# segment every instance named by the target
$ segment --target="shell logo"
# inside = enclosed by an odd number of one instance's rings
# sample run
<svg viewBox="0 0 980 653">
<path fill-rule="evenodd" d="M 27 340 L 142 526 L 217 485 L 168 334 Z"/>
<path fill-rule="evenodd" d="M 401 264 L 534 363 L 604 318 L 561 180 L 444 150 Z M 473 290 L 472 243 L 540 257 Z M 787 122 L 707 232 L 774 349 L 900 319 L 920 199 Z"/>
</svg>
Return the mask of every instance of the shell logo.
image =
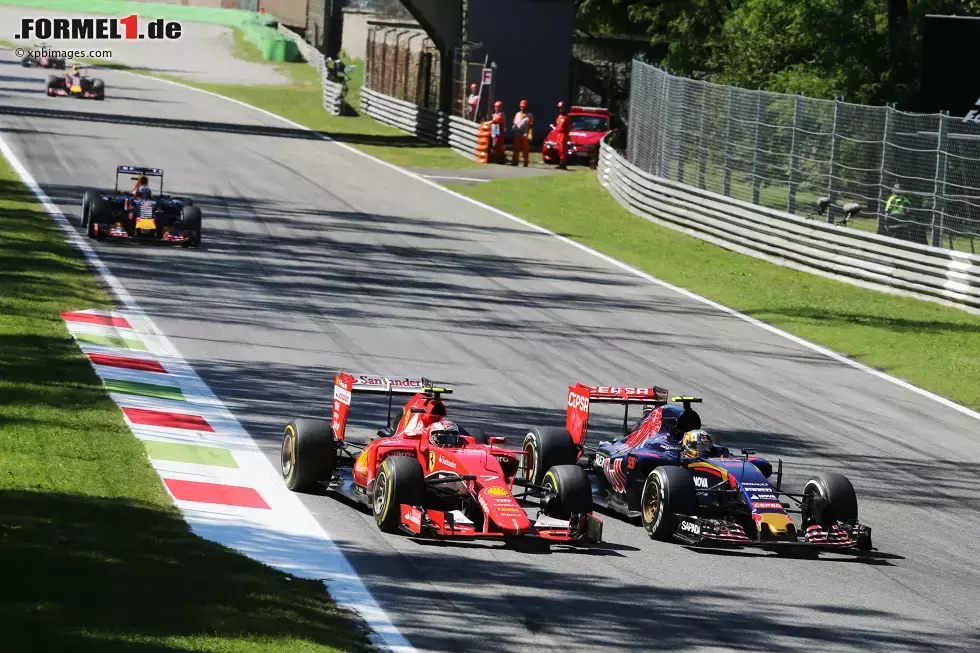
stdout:
<svg viewBox="0 0 980 653">
<path fill-rule="evenodd" d="M 497 486 L 498 487 L 491 487 L 486 490 L 486 493 L 491 496 L 506 496 L 510 494 L 506 488 Z"/>
</svg>

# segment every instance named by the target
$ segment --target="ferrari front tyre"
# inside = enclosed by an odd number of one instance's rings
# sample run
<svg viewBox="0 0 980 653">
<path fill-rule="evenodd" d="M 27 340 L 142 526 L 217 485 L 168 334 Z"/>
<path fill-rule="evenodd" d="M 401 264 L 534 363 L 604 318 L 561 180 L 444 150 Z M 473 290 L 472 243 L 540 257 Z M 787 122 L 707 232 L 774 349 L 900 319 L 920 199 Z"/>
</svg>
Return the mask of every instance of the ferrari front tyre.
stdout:
<svg viewBox="0 0 980 653">
<path fill-rule="evenodd" d="M 847 524 L 858 522 L 858 506 L 855 491 L 849 480 L 842 474 L 835 472 L 822 472 L 814 475 L 804 487 L 803 494 L 810 497 L 807 509 L 802 517 L 804 524 L 815 523 L 827 529 L 839 521 Z"/>
<path fill-rule="evenodd" d="M 565 428 L 548 427 L 531 429 L 525 437 L 524 441 L 521 468 L 525 479 L 535 485 L 542 485 L 547 470 L 558 465 L 575 465 L 578 458 L 578 450 L 569 433 Z"/>
<path fill-rule="evenodd" d="M 372 498 L 372 509 L 378 527 L 385 532 L 396 532 L 401 522 L 401 505 L 422 506 L 425 488 L 425 480 L 422 468 L 416 458 L 403 456 L 388 456 L 382 463 L 376 476 Z"/>
<path fill-rule="evenodd" d="M 547 505 L 546 515 L 559 519 L 567 519 L 573 514 L 587 514 L 592 512 L 593 508 L 592 490 L 590 481 L 586 471 L 577 465 L 559 465 L 551 468 L 545 473 L 542 485 L 550 489 L 556 495 Z"/>
<path fill-rule="evenodd" d="M 312 493 L 319 489 L 321 481 L 329 481 L 336 465 L 337 449 L 333 431 L 330 422 L 316 419 L 296 418 L 285 427 L 281 450 L 281 471 L 286 485 L 291 491 Z"/>
<path fill-rule="evenodd" d="M 670 540 L 677 528 L 676 514 L 695 516 L 697 512 L 697 497 L 692 474 L 685 468 L 672 466 L 661 466 L 654 469 L 646 478 L 641 495 L 641 520 L 645 529 L 652 539 L 664 541 Z"/>
</svg>

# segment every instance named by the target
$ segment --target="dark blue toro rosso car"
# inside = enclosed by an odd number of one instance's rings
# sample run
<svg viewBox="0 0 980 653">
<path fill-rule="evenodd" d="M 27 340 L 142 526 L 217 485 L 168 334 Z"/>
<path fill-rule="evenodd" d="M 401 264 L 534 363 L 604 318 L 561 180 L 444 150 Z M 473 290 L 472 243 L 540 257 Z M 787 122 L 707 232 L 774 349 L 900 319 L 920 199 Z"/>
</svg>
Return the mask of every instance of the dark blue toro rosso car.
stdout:
<svg viewBox="0 0 980 653">
<path fill-rule="evenodd" d="M 115 189 L 110 195 L 91 190 L 85 192 L 82 202 L 81 221 L 89 237 L 96 239 L 122 241 L 151 241 L 168 244 L 177 244 L 187 247 L 199 247 L 202 237 L 202 218 L 200 209 L 194 206 L 190 198 L 163 194 L 163 169 L 123 165 L 117 167 Z M 128 175 L 136 184 L 131 191 L 119 191 L 120 175 Z M 156 178 L 160 181 L 156 193 L 150 187 L 150 178 Z"/>
<path fill-rule="evenodd" d="M 675 397 L 670 401 L 664 388 L 591 387 L 580 384 L 569 387 L 565 428 L 532 428 L 524 438 L 523 475 L 531 484 L 547 484 L 542 474 L 549 467 L 576 462 L 589 472 L 594 503 L 612 512 L 640 520 L 653 540 L 678 540 L 692 545 L 753 546 L 777 550 L 806 548 L 811 550 L 864 551 L 871 549 L 871 529 L 858 521 L 858 505 L 853 487 L 844 475 L 830 471 L 814 474 L 798 495 L 782 490 L 782 460 L 778 463 L 773 484 L 773 465 L 750 449 L 742 449 L 738 455 L 711 441 L 710 435 L 701 429 L 701 417 L 690 406 L 702 400 L 695 397 Z M 586 447 L 590 404 L 600 402 L 624 405 L 623 438 L 600 442 L 597 447 Z M 629 426 L 629 405 L 643 404 L 643 418 Z"/>
</svg>

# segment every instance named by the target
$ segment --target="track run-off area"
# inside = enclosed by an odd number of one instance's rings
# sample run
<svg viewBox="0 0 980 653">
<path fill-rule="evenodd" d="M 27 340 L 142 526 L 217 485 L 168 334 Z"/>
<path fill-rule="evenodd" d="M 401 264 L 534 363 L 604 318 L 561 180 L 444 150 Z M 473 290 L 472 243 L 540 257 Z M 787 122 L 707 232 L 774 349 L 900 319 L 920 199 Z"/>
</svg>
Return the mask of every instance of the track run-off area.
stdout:
<svg viewBox="0 0 980 653">
<path fill-rule="evenodd" d="M 46 71 L 21 68 L 9 50 L 0 51 L 0 137 L 77 231 L 83 191 L 111 187 L 117 164 L 163 167 L 165 190 L 192 196 L 205 217 L 201 250 L 92 243 L 95 253 L 175 351 L 269 459 L 277 464 L 282 427 L 292 416 L 328 416 L 335 370 L 429 377 L 454 387 L 449 416 L 463 424 L 479 425 L 517 441 L 528 427 L 562 425 L 567 384 L 665 385 L 671 392 L 703 395 L 702 419 L 717 441 L 785 461 L 784 487 L 799 491 L 812 471 L 840 470 L 852 480 L 881 556 L 863 561 L 831 554 L 809 561 L 753 552 L 715 552 L 655 542 L 636 524 L 605 515 L 604 546 L 593 550 L 522 551 L 481 544 L 432 544 L 380 533 L 370 515 L 329 496 L 298 496 L 402 634 L 419 651 L 643 651 L 656 650 L 911 651 L 980 649 L 980 483 L 980 420 L 961 411 L 639 276 L 584 250 L 268 114 L 192 89 L 135 74 L 100 70 L 108 92 L 104 102 L 49 98 L 43 93 Z M 384 422 L 383 405 L 355 405 L 351 424 L 364 436 Z M 614 437 L 619 413 L 609 412 L 605 436 Z"/>
</svg>

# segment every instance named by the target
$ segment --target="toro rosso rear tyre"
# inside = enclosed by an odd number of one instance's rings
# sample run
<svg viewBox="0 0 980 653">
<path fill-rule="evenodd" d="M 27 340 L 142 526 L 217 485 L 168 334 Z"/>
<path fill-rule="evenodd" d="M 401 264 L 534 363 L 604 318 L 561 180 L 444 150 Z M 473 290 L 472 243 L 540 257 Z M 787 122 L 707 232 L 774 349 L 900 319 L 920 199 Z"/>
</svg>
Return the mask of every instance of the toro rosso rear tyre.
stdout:
<svg viewBox="0 0 980 653">
<path fill-rule="evenodd" d="M 566 428 L 536 428 L 528 432 L 524 439 L 522 465 L 525 479 L 534 484 L 541 485 L 548 470 L 556 465 L 575 465 L 578 458 L 578 450 Z"/>
<path fill-rule="evenodd" d="M 552 490 L 557 496 L 549 501 L 546 508 L 546 515 L 560 519 L 567 519 L 573 514 L 587 514 L 592 512 L 593 506 L 591 483 L 585 470 L 576 465 L 559 465 L 551 468 L 545 473 L 542 485 Z"/>
<path fill-rule="evenodd" d="M 281 470 L 286 486 L 293 491 L 307 493 L 314 493 L 319 490 L 321 481 L 329 481 L 333 474 L 336 463 L 337 448 L 332 429 L 328 421 L 314 419 L 296 418 L 286 426 L 281 447 Z"/>
<path fill-rule="evenodd" d="M 664 541 L 670 540 L 677 528 L 676 514 L 693 516 L 697 514 L 697 496 L 692 475 L 687 469 L 673 466 L 661 466 L 656 468 L 646 477 L 641 496 L 641 520 L 645 529 L 652 539 Z"/>
<path fill-rule="evenodd" d="M 375 480 L 372 499 L 372 509 L 378 527 L 385 532 L 396 532 L 401 522 L 401 505 L 422 506 L 425 488 L 424 472 L 416 458 L 403 456 L 389 456 L 382 462 Z"/>
<path fill-rule="evenodd" d="M 858 522 L 858 506 L 855 492 L 851 483 L 844 475 L 836 472 L 822 472 L 814 475 L 807 483 L 802 494 L 811 496 L 808 508 L 803 516 L 804 523 L 810 522 L 818 524 L 827 529 L 838 522 L 851 523 Z"/>
</svg>

